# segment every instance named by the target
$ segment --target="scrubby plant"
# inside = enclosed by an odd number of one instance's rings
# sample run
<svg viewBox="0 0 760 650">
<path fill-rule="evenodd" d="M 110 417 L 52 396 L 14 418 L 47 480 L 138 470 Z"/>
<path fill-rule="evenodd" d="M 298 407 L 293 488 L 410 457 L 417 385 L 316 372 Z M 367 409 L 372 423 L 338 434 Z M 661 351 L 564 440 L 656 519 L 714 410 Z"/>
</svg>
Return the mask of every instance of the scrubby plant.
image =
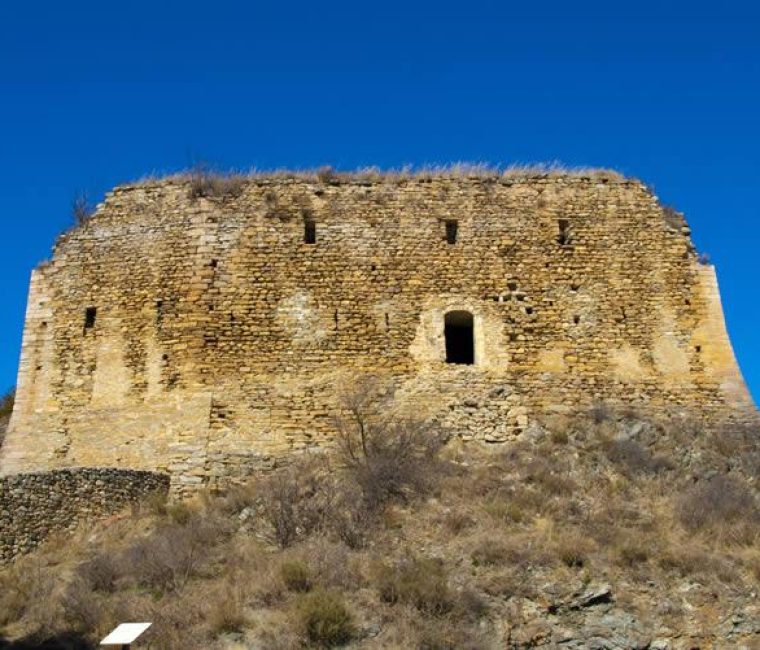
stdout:
<svg viewBox="0 0 760 650">
<path fill-rule="evenodd" d="M 372 511 L 391 501 L 407 502 L 412 496 L 428 492 L 442 468 L 437 455 L 444 440 L 421 422 L 409 420 L 400 416 L 393 418 L 383 416 L 383 406 L 387 406 L 392 388 L 383 385 L 374 378 L 369 377 L 357 381 L 353 390 L 344 395 L 343 404 L 346 416 L 337 420 L 339 458 L 360 491 L 365 504 Z"/>
<path fill-rule="evenodd" d="M 86 192 L 84 191 L 77 192 L 72 200 L 71 207 L 71 213 L 74 220 L 77 225 L 81 225 L 87 222 L 94 214 L 94 208 Z"/>
<path fill-rule="evenodd" d="M 740 523 L 754 528 L 760 534 L 760 505 L 755 495 L 743 482 L 727 475 L 717 475 L 710 479 L 703 481 L 689 489 L 677 502 L 676 511 L 681 522 L 689 531 L 696 531 L 707 528 Z"/>
<path fill-rule="evenodd" d="M 627 439 L 615 439 L 605 444 L 605 452 L 609 460 L 619 467 L 623 472 L 629 475 L 642 474 L 655 474 L 672 466 L 664 457 L 653 455 L 650 451 L 635 440 Z"/>
<path fill-rule="evenodd" d="M 15 398 L 15 389 L 12 389 L 0 398 L 0 448 L 2 445 L 5 434 L 13 409 Z"/>
<path fill-rule="evenodd" d="M 309 592 L 313 586 L 313 576 L 311 571 L 307 565 L 303 562 L 298 560 L 286 560 L 280 566 L 280 574 L 285 585 L 289 590 L 297 592 Z"/>
<path fill-rule="evenodd" d="M 345 603 L 343 598 L 337 591 L 318 589 L 301 597 L 296 610 L 298 626 L 305 639 L 322 647 L 332 647 L 347 643 L 355 634 L 355 628 L 352 615 Z"/>
<path fill-rule="evenodd" d="M 421 612 L 434 615 L 442 615 L 450 611 L 454 605 L 454 597 L 449 587 L 447 575 L 443 563 L 435 559 L 411 558 L 391 566 L 381 565 L 376 568 L 378 592 L 384 601 L 390 603 L 402 602 L 414 605 Z"/>
<path fill-rule="evenodd" d="M 216 171 L 206 165 L 198 164 L 189 173 L 189 196 L 193 199 L 201 198 L 222 199 L 229 199 L 239 197 L 245 188 L 247 180 L 244 175 L 236 173 L 224 173 Z"/>
</svg>

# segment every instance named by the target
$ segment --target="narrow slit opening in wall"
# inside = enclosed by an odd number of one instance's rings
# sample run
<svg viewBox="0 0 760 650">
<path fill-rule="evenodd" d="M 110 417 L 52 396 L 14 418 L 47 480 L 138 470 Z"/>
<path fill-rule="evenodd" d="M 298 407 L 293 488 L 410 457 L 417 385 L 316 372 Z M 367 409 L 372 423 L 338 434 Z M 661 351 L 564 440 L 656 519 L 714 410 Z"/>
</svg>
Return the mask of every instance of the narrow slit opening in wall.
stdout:
<svg viewBox="0 0 760 650">
<path fill-rule="evenodd" d="M 210 263 L 210 265 L 212 268 L 216 268 L 218 266 L 218 262 L 216 259 L 212 259 Z"/>
<path fill-rule="evenodd" d="M 156 323 L 161 325 L 163 318 L 163 300 L 156 300 L 155 306 L 156 310 Z"/>
<path fill-rule="evenodd" d="M 458 221 L 450 219 L 445 221 L 446 240 L 449 245 L 453 245 L 457 242 L 458 232 Z"/>
<path fill-rule="evenodd" d="M 94 307 L 87 307 L 85 311 L 84 329 L 87 330 L 94 328 L 96 320 L 97 313 L 97 309 Z"/>
<path fill-rule="evenodd" d="M 565 219 L 558 219 L 558 235 L 557 240 L 559 244 L 563 246 L 571 244 L 571 240 L 570 225 L 569 220 Z"/>
<path fill-rule="evenodd" d="M 304 220 L 304 244 L 316 244 L 316 222 L 310 219 Z"/>
<path fill-rule="evenodd" d="M 446 350 L 446 363 L 470 365 L 474 364 L 474 339 L 473 316 L 469 311 L 451 311 L 446 314 L 444 320 L 444 331 Z"/>
</svg>

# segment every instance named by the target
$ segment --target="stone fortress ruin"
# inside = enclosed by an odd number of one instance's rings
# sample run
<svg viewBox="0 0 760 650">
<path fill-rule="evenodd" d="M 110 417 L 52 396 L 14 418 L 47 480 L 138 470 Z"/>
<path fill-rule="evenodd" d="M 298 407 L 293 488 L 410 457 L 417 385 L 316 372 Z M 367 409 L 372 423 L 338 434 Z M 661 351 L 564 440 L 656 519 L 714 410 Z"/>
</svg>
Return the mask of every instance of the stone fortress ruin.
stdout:
<svg viewBox="0 0 760 650">
<path fill-rule="evenodd" d="M 14 412 L 0 457 L 1 475 L 77 467 L 114 467 L 168 473 L 178 489 L 209 485 L 267 467 L 298 451 L 330 444 L 341 393 L 362 373 L 385 376 L 395 383 L 397 399 L 455 436 L 497 444 L 517 439 L 530 428 L 534 415 L 607 401 L 640 404 L 652 409 L 695 409 L 706 417 L 754 417 L 756 411 L 738 369 L 725 328 L 714 268 L 700 263 L 683 217 L 663 205 L 643 183 L 610 173 L 525 173 L 502 174 L 369 175 L 274 175 L 235 179 L 177 177 L 122 186 L 110 193 L 94 215 L 59 239 L 52 258 L 32 273 Z"/>
</svg>

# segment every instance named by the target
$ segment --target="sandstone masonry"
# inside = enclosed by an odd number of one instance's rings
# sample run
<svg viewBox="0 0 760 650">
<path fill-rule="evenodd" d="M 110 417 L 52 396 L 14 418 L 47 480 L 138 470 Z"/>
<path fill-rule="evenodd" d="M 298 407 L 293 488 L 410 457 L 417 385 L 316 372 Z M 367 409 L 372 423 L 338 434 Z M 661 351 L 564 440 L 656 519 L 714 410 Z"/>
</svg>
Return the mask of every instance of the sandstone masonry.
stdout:
<svg viewBox="0 0 760 650">
<path fill-rule="evenodd" d="M 59 239 L 52 259 L 33 272 L 14 412 L 0 458 L 1 474 L 74 466 L 119 467 L 169 472 L 176 488 L 210 485 L 274 463 L 298 451 L 330 444 L 339 396 L 360 372 L 385 375 L 398 385 L 398 400 L 461 438 L 497 443 L 520 437 L 536 413 L 607 400 L 643 404 L 650 408 L 694 408 L 711 416 L 755 417 L 756 412 L 742 379 L 726 333 L 714 269 L 698 262 L 686 223 L 638 181 L 569 175 L 514 178 L 413 178 L 362 180 L 255 178 L 225 196 L 193 197 L 188 179 L 171 179 L 120 187 L 109 194 L 92 219 Z"/>
<path fill-rule="evenodd" d="M 136 503 L 151 493 L 160 492 L 167 493 L 170 477 L 150 472 L 112 469 L 75 468 L 5 477 L 0 480 L 0 563 L 9 561 L 22 554 L 32 550 L 53 533 L 74 531 L 82 522 L 92 521 L 117 512 L 132 503 Z"/>
</svg>

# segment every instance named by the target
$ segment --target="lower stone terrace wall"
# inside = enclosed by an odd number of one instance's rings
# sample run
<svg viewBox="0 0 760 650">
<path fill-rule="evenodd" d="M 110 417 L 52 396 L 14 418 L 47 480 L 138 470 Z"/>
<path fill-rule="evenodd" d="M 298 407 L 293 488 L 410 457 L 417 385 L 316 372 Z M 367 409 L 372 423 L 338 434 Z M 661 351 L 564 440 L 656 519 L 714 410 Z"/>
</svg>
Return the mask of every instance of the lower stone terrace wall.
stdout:
<svg viewBox="0 0 760 650">
<path fill-rule="evenodd" d="M 0 563 L 11 561 L 17 556 L 32 550 L 54 532 L 73 531 L 81 523 L 113 514 L 157 491 L 168 492 L 169 476 L 160 473 L 109 468 L 72 468 L 46 472 L 14 475 L 0 478 Z"/>
</svg>

